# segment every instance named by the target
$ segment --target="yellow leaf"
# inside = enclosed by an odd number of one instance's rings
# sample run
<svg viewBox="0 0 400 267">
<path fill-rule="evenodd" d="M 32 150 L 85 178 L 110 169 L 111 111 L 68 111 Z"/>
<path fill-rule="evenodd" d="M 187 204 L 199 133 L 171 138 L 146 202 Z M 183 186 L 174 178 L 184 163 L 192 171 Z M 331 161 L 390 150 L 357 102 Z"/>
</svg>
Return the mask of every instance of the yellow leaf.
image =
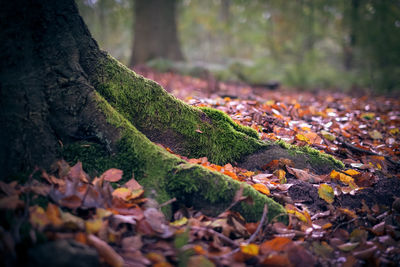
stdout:
<svg viewBox="0 0 400 267">
<path fill-rule="evenodd" d="M 351 188 L 356 189 L 357 187 L 357 185 L 355 183 L 353 178 L 352 177 L 340 172 L 338 172 L 334 170 L 332 170 L 331 174 L 330 172 L 330 177 L 334 179 L 338 179 L 342 182 L 349 185 Z"/>
<path fill-rule="evenodd" d="M 29 219 L 31 224 L 36 227 L 41 228 L 42 228 L 49 224 L 50 222 L 46 214 L 45 210 L 41 207 L 36 205 L 37 206 L 34 206 L 29 208 L 30 219 Z"/>
<path fill-rule="evenodd" d="M 296 210 L 292 209 L 287 209 L 287 213 L 292 214 L 296 217 L 302 221 L 306 223 L 308 222 L 306 216 L 300 212 Z"/>
<path fill-rule="evenodd" d="M 369 112 L 365 112 L 367 113 L 362 113 L 361 116 L 363 118 L 369 120 L 373 119 L 375 117 L 375 113 Z"/>
<path fill-rule="evenodd" d="M 326 184 L 320 184 L 318 190 L 319 197 L 323 199 L 330 204 L 333 203 L 334 199 L 334 191 L 331 186 L 330 186 Z"/>
<path fill-rule="evenodd" d="M 253 184 L 252 187 L 258 191 L 268 196 L 270 195 L 270 191 L 264 184 L 256 183 L 258 184 Z"/>
<path fill-rule="evenodd" d="M 377 139 L 381 139 L 383 138 L 382 134 L 378 131 L 376 130 L 372 130 L 374 131 L 369 131 L 368 133 L 371 138 L 375 140 Z"/>
<path fill-rule="evenodd" d="M 324 138 L 330 141 L 334 141 L 336 139 L 335 135 L 334 135 L 327 131 L 323 130 L 322 129 L 320 133 L 322 134 Z"/>
<path fill-rule="evenodd" d="M 390 129 L 389 132 L 390 134 L 394 135 L 400 133 L 400 132 L 399 128 L 392 128 L 394 129 Z"/>
<path fill-rule="evenodd" d="M 309 144 L 311 143 L 309 139 L 305 136 L 302 134 L 298 134 L 295 136 L 297 140 L 302 141 L 303 141 Z"/>
<path fill-rule="evenodd" d="M 274 175 L 277 176 L 281 184 L 285 184 L 286 182 L 286 176 L 285 178 L 286 172 L 284 170 L 280 169 L 279 169 L 275 171 L 274 170 Z"/>
<path fill-rule="evenodd" d="M 189 220 L 185 217 L 180 218 L 182 219 L 176 220 L 175 221 L 170 223 L 170 225 L 175 226 L 181 226 L 185 225 L 188 221 Z"/>
<path fill-rule="evenodd" d="M 355 176 L 360 174 L 361 173 L 357 171 L 352 169 L 350 169 L 343 172 L 351 176 Z"/>
<path fill-rule="evenodd" d="M 356 218 L 358 217 L 355 212 L 345 208 L 338 208 L 338 210 L 352 218 Z"/>
<path fill-rule="evenodd" d="M 241 244 L 240 247 L 241 252 L 248 255 L 253 256 L 257 256 L 259 253 L 259 246 L 255 244 L 249 243 L 251 244 Z"/>
<path fill-rule="evenodd" d="M 244 176 L 249 177 L 256 175 L 255 174 L 255 173 L 251 171 L 247 171 L 243 173 Z"/>
<path fill-rule="evenodd" d="M 127 199 L 128 200 L 130 200 L 138 198 L 142 196 L 144 192 L 144 190 L 142 189 L 135 189 L 137 190 L 133 190 L 132 189 L 131 194 Z"/>
<path fill-rule="evenodd" d="M 86 231 L 89 234 L 95 234 L 99 232 L 103 224 L 103 221 L 101 219 L 98 219 L 94 220 L 89 220 L 85 221 Z"/>
</svg>

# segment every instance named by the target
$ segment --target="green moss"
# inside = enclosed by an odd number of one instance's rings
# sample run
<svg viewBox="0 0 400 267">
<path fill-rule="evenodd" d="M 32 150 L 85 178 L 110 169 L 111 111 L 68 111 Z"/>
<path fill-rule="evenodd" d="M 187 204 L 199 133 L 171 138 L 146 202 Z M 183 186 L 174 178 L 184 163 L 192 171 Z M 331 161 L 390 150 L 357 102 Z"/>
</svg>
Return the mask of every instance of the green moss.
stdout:
<svg viewBox="0 0 400 267">
<path fill-rule="evenodd" d="M 302 146 L 302 147 L 289 144 L 282 140 L 277 140 L 279 141 L 274 142 L 283 148 L 288 149 L 288 153 L 292 154 L 294 156 L 302 156 L 306 155 L 307 159 L 311 166 L 315 166 L 322 165 L 330 166 L 333 169 L 342 169 L 344 168 L 344 164 L 340 161 L 336 159 L 332 156 L 325 153 L 323 153 L 315 149 L 308 146 Z"/>
<path fill-rule="evenodd" d="M 136 74 L 108 55 L 100 63 L 97 69 L 98 75 L 93 75 L 91 82 L 99 93 L 125 118 L 152 141 L 163 143 L 164 142 L 178 153 L 185 156 L 196 158 L 206 156 L 212 163 L 223 164 L 236 161 L 245 155 L 257 151 L 265 145 L 258 140 L 257 133 L 250 128 L 241 126 L 235 123 L 226 115 L 219 111 L 207 108 L 201 110 L 186 104 L 169 94 L 159 85 L 153 81 L 144 78 Z M 168 143 L 167 138 L 171 144 Z"/>
<path fill-rule="evenodd" d="M 226 124 L 230 126 L 235 130 L 237 131 L 245 134 L 256 139 L 258 139 L 258 132 L 253 129 L 249 127 L 241 125 L 236 123 L 225 113 L 219 110 L 207 107 L 202 107 L 201 110 L 206 113 L 208 117 L 215 121 L 221 122 Z"/>
<path fill-rule="evenodd" d="M 85 169 L 93 172 L 97 170 L 99 174 L 111 167 L 122 169 L 124 173 L 124 181 L 130 178 L 134 174 L 139 183 L 145 187 L 147 193 L 156 192 L 155 197 L 159 204 L 175 197 L 187 205 L 193 205 L 197 208 L 205 208 L 209 214 L 215 215 L 230 205 L 235 193 L 239 188 L 241 184 L 228 177 L 216 172 L 212 172 L 198 165 L 192 165 L 169 153 L 165 150 L 157 146 L 149 140 L 141 133 L 127 120 L 112 107 L 107 102 L 103 97 L 97 94 L 99 108 L 105 115 L 109 123 L 120 130 L 120 137 L 117 142 L 117 153 L 111 154 L 101 145 L 93 143 L 76 143 L 65 147 L 63 152 L 65 157 L 71 161 L 81 160 Z M 255 202 L 254 207 L 242 204 L 235 208 L 248 220 L 259 220 L 265 203 L 269 204 L 271 216 L 284 213 L 284 209 L 278 204 L 246 185 L 245 194 L 251 195 Z M 171 207 L 167 207 L 163 210 L 167 215 L 171 215 Z"/>
<path fill-rule="evenodd" d="M 268 214 L 269 220 L 280 214 L 286 215 L 286 213 L 282 206 L 278 204 L 271 199 L 261 194 L 248 185 L 241 183 L 221 174 L 200 167 L 202 166 L 185 163 L 176 166 L 173 170 L 174 174 L 168 182 L 168 187 L 170 191 L 177 195 L 179 200 L 195 206 L 199 209 L 206 207 L 207 211 L 216 215 L 225 210 L 227 204 L 231 203 L 237 190 L 239 190 L 240 186 L 244 186 L 243 195 L 251 197 L 255 201 L 253 205 L 241 203 L 233 208 L 245 215 L 247 220 L 254 221 L 260 220 L 265 203 L 267 203 L 269 210 Z M 285 221 L 287 218 L 284 216 L 281 220 Z"/>
</svg>

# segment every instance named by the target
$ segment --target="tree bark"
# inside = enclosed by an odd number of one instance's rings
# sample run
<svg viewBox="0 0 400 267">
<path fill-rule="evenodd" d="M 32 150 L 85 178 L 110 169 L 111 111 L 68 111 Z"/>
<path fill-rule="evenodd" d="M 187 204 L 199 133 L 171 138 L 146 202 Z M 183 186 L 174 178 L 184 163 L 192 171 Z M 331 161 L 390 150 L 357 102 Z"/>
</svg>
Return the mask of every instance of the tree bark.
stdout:
<svg viewBox="0 0 400 267">
<path fill-rule="evenodd" d="M 134 14 L 135 18 L 134 27 L 134 35 L 133 50 L 130 65 L 132 67 L 138 64 L 142 64 L 152 59 L 159 58 L 169 59 L 176 61 L 180 61 L 184 59 L 178 38 L 176 20 L 176 0 L 136 0 L 134 7 Z"/>
<path fill-rule="evenodd" d="M 180 201 L 213 215 L 223 210 L 230 204 L 241 183 L 221 174 L 210 171 L 198 165 L 190 164 L 171 154 L 153 143 L 158 142 L 188 157 L 208 157 L 210 161 L 220 164 L 242 160 L 246 167 L 251 168 L 263 165 L 272 158 L 287 157 L 297 161 L 300 166 L 320 167 L 319 171 L 340 166 L 332 157 L 294 148 L 283 148 L 281 144 L 268 144 L 260 141 L 255 130 L 235 124 L 226 114 L 211 108 L 199 109 L 189 106 L 169 94 L 159 85 L 136 74 L 99 49 L 78 13 L 75 3 L 71 0 L 60 1 L 44 0 L 31 1 L 17 0 L 0 5 L 0 40 L 0 95 L 0 167 L 1 179 L 14 176 L 20 172 L 29 171 L 36 165 L 47 169 L 56 159 L 63 158 L 72 163 L 81 160 L 85 170 L 101 172 L 112 167 L 122 169 L 126 180 L 134 174 L 136 179 L 160 202 L 176 197 Z M 235 208 L 250 220 L 258 220 L 262 213 L 265 202 L 269 205 L 269 219 L 285 212 L 283 208 L 272 200 L 261 194 L 248 185 L 244 185 L 244 194 L 253 197 L 254 206 L 242 203 Z"/>
</svg>

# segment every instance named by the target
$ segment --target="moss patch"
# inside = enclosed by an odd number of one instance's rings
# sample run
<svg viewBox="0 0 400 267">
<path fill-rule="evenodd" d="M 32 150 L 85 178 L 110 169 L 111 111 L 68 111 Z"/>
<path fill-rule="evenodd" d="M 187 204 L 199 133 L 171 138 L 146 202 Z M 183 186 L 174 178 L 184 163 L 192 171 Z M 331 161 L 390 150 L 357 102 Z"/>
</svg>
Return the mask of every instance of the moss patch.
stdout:
<svg viewBox="0 0 400 267">
<path fill-rule="evenodd" d="M 206 156 L 212 163 L 223 164 L 238 160 L 243 156 L 261 149 L 264 145 L 258 138 L 257 133 L 250 128 L 238 125 L 222 112 L 217 110 L 208 108 L 200 109 L 190 106 L 177 99 L 165 91 L 160 85 L 153 81 L 144 78 L 131 71 L 110 56 L 101 59 L 96 71 L 97 75 L 92 75 L 91 82 L 108 103 L 141 132 L 145 134 L 151 141 L 161 143 L 181 155 L 196 158 Z"/>
<path fill-rule="evenodd" d="M 190 164 L 160 148 L 150 141 L 119 113 L 101 96 L 97 94 L 98 107 L 106 117 L 108 123 L 120 130 L 120 137 L 116 142 L 117 152 L 111 155 L 102 145 L 93 143 L 77 143 L 64 147 L 64 156 L 71 161 L 81 160 L 85 169 L 90 172 L 97 170 L 99 174 L 109 168 L 118 168 L 124 170 L 124 181 L 129 179 L 134 174 L 139 183 L 145 187 L 147 193 L 156 192 L 155 197 L 159 204 L 175 197 L 187 205 L 191 205 L 202 210 L 211 215 L 216 215 L 230 205 L 235 193 L 239 188 L 241 184 L 228 177 L 216 172 L 212 172 L 200 166 Z M 247 220 L 259 220 L 265 203 L 269 204 L 270 216 L 285 213 L 284 209 L 278 204 L 250 187 L 246 186 L 244 193 L 252 196 L 255 202 L 254 206 L 242 204 L 235 207 Z M 167 207 L 163 210 L 167 215 L 171 215 L 171 207 Z"/>
<path fill-rule="evenodd" d="M 293 145 L 287 143 L 282 140 L 280 140 L 276 142 L 276 143 L 283 148 L 288 149 L 289 153 L 293 153 L 297 155 L 305 154 L 308 158 L 308 162 L 313 166 L 323 165 L 328 166 L 332 169 L 342 169 L 346 166 L 340 161 L 336 159 L 331 155 L 326 154 L 308 146 L 303 146 L 301 147 Z"/>
</svg>

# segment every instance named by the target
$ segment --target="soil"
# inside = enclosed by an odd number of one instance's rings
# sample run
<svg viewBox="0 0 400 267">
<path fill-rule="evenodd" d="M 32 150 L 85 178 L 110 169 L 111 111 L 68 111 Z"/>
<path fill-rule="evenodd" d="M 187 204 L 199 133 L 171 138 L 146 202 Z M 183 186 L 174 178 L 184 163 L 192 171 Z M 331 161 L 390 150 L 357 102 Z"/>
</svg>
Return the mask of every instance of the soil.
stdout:
<svg viewBox="0 0 400 267">
<path fill-rule="evenodd" d="M 340 207 L 353 209 L 362 208 L 363 200 L 368 207 L 376 205 L 381 205 L 390 207 L 395 199 L 400 197 L 400 180 L 393 178 L 380 178 L 376 184 L 371 187 L 359 190 L 354 195 L 348 194 L 344 194 L 335 197 L 335 200 L 332 204 L 336 207 Z M 310 183 L 297 180 L 294 180 L 294 185 L 289 188 L 288 193 L 293 201 L 303 203 L 313 212 L 321 212 L 327 210 L 327 203 L 318 196 L 318 188 Z"/>
</svg>

